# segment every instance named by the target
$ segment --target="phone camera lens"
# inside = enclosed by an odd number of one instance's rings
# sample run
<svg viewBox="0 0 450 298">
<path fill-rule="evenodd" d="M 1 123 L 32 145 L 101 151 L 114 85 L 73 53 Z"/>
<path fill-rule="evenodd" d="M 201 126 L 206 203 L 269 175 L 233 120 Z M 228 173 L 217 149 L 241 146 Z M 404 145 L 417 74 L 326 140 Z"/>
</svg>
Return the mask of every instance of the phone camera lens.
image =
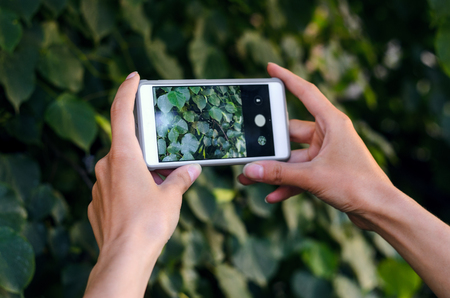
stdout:
<svg viewBox="0 0 450 298">
<path fill-rule="evenodd" d="M 260 136 L 258 139 L 258 144 L 262 146 L 264 146 L 266 143 L 266 138 L 264 136 Z"/>
<path fill-rule="evenodd" d="M 262 98 L 260 96 L 256 96 L 254 99 L 255 104 L 257 105 L 261 105 L 262 103 Z"/>
</svg>

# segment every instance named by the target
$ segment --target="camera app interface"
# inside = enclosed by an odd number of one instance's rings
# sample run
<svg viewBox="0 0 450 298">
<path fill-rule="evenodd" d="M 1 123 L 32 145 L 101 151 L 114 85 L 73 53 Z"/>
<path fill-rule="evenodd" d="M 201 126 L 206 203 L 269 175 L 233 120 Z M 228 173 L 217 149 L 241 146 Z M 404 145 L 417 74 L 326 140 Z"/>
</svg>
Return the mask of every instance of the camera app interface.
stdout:
<svg viewBox="0 0 450 298">
<path fill-rule="evenodd" d="M 159 162 L 249 157 L 274 155 L 272 129 L 268 85 L 251 85 L 229 86 L 219 85 L 221 86 L 201 86 L 153 87 L 154 105 L 156 124 Z"/>
</svg>

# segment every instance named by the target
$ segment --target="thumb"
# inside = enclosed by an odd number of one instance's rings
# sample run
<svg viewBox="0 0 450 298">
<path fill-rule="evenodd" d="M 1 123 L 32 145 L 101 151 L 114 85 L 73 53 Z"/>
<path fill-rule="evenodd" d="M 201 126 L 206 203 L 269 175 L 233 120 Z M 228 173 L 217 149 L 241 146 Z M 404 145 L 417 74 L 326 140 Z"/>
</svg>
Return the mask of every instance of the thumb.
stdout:
<svg viewBox="0 0 450 298">
<path fill-rule="evenodd" d="M 244 167 L 243 172 L 244 176 L 254 181 L 268 184 L 277 185 L 286 185 L 302 187 L 299 185 L 303 180 L 302 173 L 303 173 L 302 169 L 303 165 L 299 164 L 281 162 L 273 161 L 261 161 L 248 164 Z"/>
<path fill-rule="evenodd" d="M 174 188 L 181 193 L 186 192 L 189 187 L 190 187 L 200 174 L 202 170 L 201 166 L 198 164 L 190 164 L 192 165 L 187 165 L 179 168 L 173 171 L 165 180 L 161 185 L 164 188 L 170 189 Z"/>
</svg>

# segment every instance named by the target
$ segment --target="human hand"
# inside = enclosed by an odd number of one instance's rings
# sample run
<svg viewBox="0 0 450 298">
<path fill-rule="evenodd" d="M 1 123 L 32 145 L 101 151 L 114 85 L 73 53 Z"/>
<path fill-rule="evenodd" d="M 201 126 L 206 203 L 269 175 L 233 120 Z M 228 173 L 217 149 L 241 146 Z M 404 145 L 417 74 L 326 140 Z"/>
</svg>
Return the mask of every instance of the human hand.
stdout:
<svg viewBox="0 0 450 298">
<path fill-rule="evenodd" d="M 251 163 L 245 166 L 243 172 L 238 178 L 241 183 L 245 185 L 260 182 L 281 186 L 265 198 L 268 203 L 274 203 L 279 202 L 303 191 L 308 191 L 339 210 L 348 214 L 350 219 L 361 228 L 372 229 L 365 219 L 365 215 L 375 208 L 375 204 L 381 204 L 371 199 L 370 193 L 392 185 L 388 178 L 378 165 L 356 132 L 350 119 L 330 103 L 320 91 L 315 86 L 276 64 L 269 63 L 268 70 L 270 75 L 281 79 L 292 93 L 300 99 L 308 110 L 315 118 L 315 122 L 296 120 L 290 120 L 290 137 L 293 142 L 308 144 L 308 148 L 293 151 L 288 162 L 262 161 Z"/>
<path fill-rule="evenodd" d="M 140 147 L 135 135 L 135 125 L 133 111 L 136 94 L 139 82 L 139 77 L 138 73 L 132 73 L 120 87 L 111 108 L 112 145 L 109 153 L 96 164 L 95 171 L 97 179 L 92 191 L 93 199 L 88 208 L 88 216 L 100 249 L 99 260 L 91 275 L 86 293 L 94 293 L 105 291 L 111 284 L 106 285 L 107 280 L 117 280 L 115 287 L 124 286 L 114 292 L 114 295 L 121 296 L 120 290 L 140 289 L 137 296 L 143 293 L 154 264 L 163 247 L 174 231 L 178 222 L 183 194 L 191 185 L 200 174 L 201 168 L 198 164 L 184 166 L 172 171 L 168 170 L 156 172 L 150 172 L 145 164 Z M 143 277 L 139 287 L 132 287 L 126 286 L 126 275 L 133 276 L 132 271 L 142 273 Z M 167 177 L 164 181 L 157 173 Z M 140 280 L 135 275 L 133 282 Z M 127 297 L 132 297 L 131 293 L 127 292 Z M 102 274 L 108 275 L 100 278 Z"/>
</svg>

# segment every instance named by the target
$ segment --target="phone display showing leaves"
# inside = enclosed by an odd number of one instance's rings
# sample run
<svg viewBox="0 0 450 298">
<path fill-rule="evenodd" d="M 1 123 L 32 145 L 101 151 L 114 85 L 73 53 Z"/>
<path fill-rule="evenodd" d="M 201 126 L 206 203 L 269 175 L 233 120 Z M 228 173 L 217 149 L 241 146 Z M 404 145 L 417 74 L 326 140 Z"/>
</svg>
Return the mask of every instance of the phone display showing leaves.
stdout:
<svg viewBox="0 0 450 298">
<path fill-rule="evenodd" d="M 154 87 L 153 89 L 157 135 L 158 154 L 160 162 L 230 158 L 247 157 L 246 142 L 244 132 L 244 125 L 242 107 L 241 90 L 240 86 L 184 86 L 180 87 Z"/>
</svg>

